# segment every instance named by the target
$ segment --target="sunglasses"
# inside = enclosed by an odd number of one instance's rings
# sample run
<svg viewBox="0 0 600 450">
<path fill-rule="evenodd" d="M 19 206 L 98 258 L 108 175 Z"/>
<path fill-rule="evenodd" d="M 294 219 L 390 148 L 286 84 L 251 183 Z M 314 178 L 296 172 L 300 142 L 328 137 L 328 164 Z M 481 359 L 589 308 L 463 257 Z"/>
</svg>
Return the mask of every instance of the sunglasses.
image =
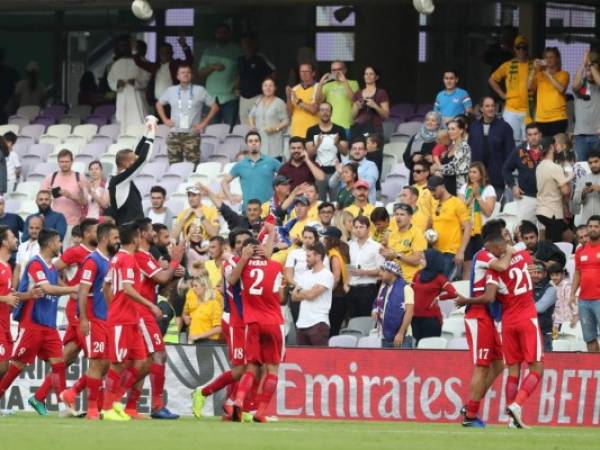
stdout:
<svg viewBox="0 0 600 450">
<path fill-rule="evenodd" d="M 420 169 L 413 169 L 413 171 L 411 172 L 419 174 L 422 173 L 427 172 L 426 170 Z"/>
</svg>

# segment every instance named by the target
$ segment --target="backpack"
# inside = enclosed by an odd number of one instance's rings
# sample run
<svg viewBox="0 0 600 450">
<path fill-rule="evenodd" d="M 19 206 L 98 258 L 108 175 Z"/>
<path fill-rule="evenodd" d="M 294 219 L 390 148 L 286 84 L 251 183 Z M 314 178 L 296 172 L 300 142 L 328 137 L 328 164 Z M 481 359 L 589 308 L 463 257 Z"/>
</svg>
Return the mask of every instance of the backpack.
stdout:
<svg viewBox="0 0 600 450">
<path fill-rule="evenodd" d="M 82 220 L 86 218 L 88 213 L 88 206 L 87 204 L 84 206 L 80 206 L 80 217 Z M 53 186 L 56 178 L 58 174 L 58 172 L 57 171 L 52 174 L 50 185 L 52 188 Z M 74 171 L 77 183 L 79 183 L 81 175 L 78 171 Z"/>
</svg>

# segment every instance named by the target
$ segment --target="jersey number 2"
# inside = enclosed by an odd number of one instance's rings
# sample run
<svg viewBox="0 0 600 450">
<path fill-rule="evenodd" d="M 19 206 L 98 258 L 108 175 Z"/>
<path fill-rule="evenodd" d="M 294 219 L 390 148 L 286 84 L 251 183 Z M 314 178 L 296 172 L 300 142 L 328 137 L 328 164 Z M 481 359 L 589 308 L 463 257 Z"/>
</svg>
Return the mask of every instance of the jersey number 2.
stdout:
<svg viewBox="0 0 600 450">
<path fill-rule="evenodd" d="M 262 295 L 264 287 L 260 286 L 264 278 L 264 273 L 262 269 L 253 268 L 250 272 L 250 276 L 254 281 L 249 289 L 249 294 L 258 296 Z"/>
<path fill-rule="evenodd" d="M 521 269 L 516 267 L 512 267 L 509 272 L 509 278 L 512 280 L 516 279 L 515 287 L 514 291 L 514 295 L 520 295 L 532 290 L 532 281 L 529 273 L 527 269 Z"/>
</svg>

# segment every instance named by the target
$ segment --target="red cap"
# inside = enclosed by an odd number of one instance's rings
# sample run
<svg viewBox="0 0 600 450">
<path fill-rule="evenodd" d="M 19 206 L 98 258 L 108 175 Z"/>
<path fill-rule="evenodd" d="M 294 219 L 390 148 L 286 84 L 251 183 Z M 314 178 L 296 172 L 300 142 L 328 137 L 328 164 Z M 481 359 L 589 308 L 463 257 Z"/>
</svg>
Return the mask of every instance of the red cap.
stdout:
<svg viewBox="0 0 600 450">
<path fill-rule="evenodd" d="M 360 179 L 356 181 L 353 186 L 353 189 L 364 188 L 368 190 L 370 187 L 368 181 L 361 179 Z"/>
</svg>

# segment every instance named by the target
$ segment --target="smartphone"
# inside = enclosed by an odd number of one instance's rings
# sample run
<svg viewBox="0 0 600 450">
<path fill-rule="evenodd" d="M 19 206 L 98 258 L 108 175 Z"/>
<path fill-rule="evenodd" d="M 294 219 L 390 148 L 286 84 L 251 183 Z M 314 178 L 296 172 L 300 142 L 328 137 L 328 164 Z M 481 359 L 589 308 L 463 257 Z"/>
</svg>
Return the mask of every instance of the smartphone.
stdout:
<svg viewBox="0 0 600 450">
<path fill-rule="evenodd" d="M 587 187 L 591 187 L 592 186 L 592 182 L 589 182 L 589 181 L 585 183 L 586 188 Z"/>
<path fill-rule="evenodd" d="M 59 187 L 54 187 L 51 189 L 52 195 L 55 198 L 57 198 L 61 196 L 60 192 L 61 188 Z"/>
</svg>

